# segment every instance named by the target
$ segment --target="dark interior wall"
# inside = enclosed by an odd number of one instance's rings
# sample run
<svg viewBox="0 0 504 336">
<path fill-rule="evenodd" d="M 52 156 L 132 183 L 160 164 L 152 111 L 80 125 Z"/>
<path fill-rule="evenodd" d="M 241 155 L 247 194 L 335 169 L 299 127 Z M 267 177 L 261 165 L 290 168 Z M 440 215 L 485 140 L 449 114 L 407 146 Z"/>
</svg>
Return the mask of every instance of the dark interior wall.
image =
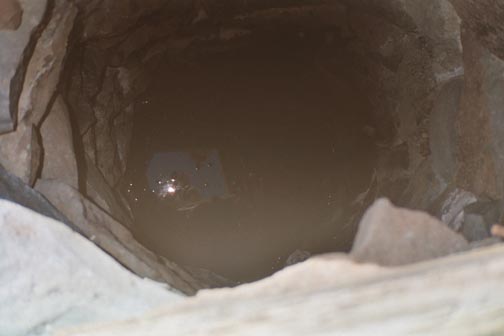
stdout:
<svg viewBox="0 0 504 336">
<path fill-rule="evenodd" d="M 317 32 L 300 33 L 294 30 L 264 31 L 245 38 L 235 45 L 224 45 L 224 50 L 214 50 L 218 43 L 198 43 L 188 49 L 180 59 L 167 61 L 160 67 L 151 87 L 138 103 L 129 168 L 126 183 L 137 219 L 137 233 L 145 243 L 180 263 L 210 268 L 230 277 L 246 280 L 262 277 L 279 268 L 294 250 L 303 249 L 315 253 L 350 249 L 354 227 L 343 228 L 343 223 L 338 223 L 332 218 L 366 188 L 371 178 L 375 156 L 374 120 L 371 107 L 359 83 L 353 80 L 351 67 L 343 67 L 352 61 L 350 57 Z M 188 213 L 180 214 L 170 210 L 170 201 L 158 202 L 145 182 L 151 156 L 168 151 L 193 152 L 218 149 L 231 197 L 227 200 L 209 202 Z M 329 72 L 325 68 L 328 64 L 334 68 Z M 214 181 L 208 180 L 209 189 Z"/>
<path fill-rule="evenodd" d="M 367 2 L 305 3 L 293 0 L 273 6 L 267 2 L 228 3 L 220 1 L 187 3 L 153 1 L 142 5 L 93 2 L 81 2 L 81 15 L 68 63 L 66 94 L 74 119 L 76 142 L 80 146 L 81 188 L 86 195 L 134 230 L 151 247 L 180 262 L 236 271 L 236 276 L 246 278 L 278 268 L 292 250 L 301 247 L 315 253 L 349 249 L 356 221 L 362 211 L 377 195 L 387 196 L 401 205 L 427 209 L 447 181 L 439 181 L 431 163 L 430 116 L 440 86 L 454 76 L 460 62 L 457 17 L 449 8 L 432 1 L 404 6 Z M 145 183 L 142 171 L 153 151 L 192 149 L 219 148 L 228 179 L 235 183 L 233 192 L 261 185 L 262 210 L 247 210 L 268 217 L 258 219 L 267 230 L 252 230 L 248 246 L 240 246 L 243 232 L 226 237 L 242 211 L 220 223 L 206 226 L 209 218 L 219 223 L 217 215 L 208 214 L 189 220 L 200 224 L 178 226 L 188 220 L 179 214 L 173 218 L 152 208 L 152 195 L 141 196 Z M 247 275 L 239 274 L 244 256 L 248 256 L 251 264 L 264 264 Z M 266 241 L 274 248 L 251 257 L 249 251 Z M 233 250 L 242 250 L 242 257 L 232 262 L 225 258 Z M 128 187 L 131 182 L 138 189 L 128 203 Z M 139 218 L 156 212 L 157 223 Z M 206 248 L 185 249 L 205 240 Z M 432 27 L 432 21 L 443 25 L 442 33 Z M 140 206 L 134 203 L 136 198 L 149 200 Z M 248 227 L 258 228 L 248 214 Z M 436 185 L 428 192 L 417 186 Z M 223 246 L 220 252 L 212 251 L 213 246 Z M 129 208 L 132 203 L 136 224 Z"/>
</svg>

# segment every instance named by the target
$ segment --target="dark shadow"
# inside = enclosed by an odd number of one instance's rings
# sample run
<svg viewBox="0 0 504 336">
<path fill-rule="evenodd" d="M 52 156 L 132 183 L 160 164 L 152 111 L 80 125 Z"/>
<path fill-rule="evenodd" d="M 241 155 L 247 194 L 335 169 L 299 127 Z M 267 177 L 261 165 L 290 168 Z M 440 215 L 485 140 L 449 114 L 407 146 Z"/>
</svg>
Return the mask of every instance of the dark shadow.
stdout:
<svg viewBox="0 0 504 336">
<path fill-rule="evenodd" d="M 149 92 L 137 105 L 131 160 L 124 189 L 130 196 L 136 219 L 135 234 L 145 245 L 179 263 L 206 268 L 238 281 L 249 281 L 264 277 L 281 268 L 289 255 L 297 249 L 318 253 L 349 250 L 356 228 L 348 226 L 342 213 L 358 194 L 367 188 L 372 175 L 375 157 L 371 111 L 366 95 L 352 77 L 352 58 L 341 53 L 336 46 L 321 46 L 303 35 L 277 33 L 252 36 L 224 49 L 217 43 L 201 43 L 190 48 L 184 57 L 166 60 Z M 172 171 L 162 176 L 148 176 L 148 168 L 156 154 L 167 152 L 187 153 L 193 159 L 192 163 L 180 164 L 176 181 L 192 192 L 175 197 L 170 194 Z M 211 188 L 218 178 L 211 176 L 205 185 L 195 179 L 195 165 L 205 164 L 206 155 L 212 151 L 217 153 L 226 187 L 217 193 L 211 192 L 204 195 L 204 188 Z M 159 180 L 159 188 L 151 183 Z"/>
</svg>

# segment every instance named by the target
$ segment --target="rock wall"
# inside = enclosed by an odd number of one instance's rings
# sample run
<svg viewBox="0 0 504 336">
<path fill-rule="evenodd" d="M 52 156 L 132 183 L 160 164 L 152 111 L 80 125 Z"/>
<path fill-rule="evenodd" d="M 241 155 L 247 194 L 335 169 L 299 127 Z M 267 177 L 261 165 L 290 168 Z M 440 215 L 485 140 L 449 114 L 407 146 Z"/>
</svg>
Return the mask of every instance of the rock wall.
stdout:
<svg viewBox="0 0 504 336">
<path fill-rule="evenodd" d="M 84 2 L 86 6 L 66 0 L 44 1 L 0 1 L 0 7 L 7 12 L 2 11 L 0 41 L 3 50 L 0 56 L 1 87 L 0 106 L 1 131 L 6 133 L 0 137 L 0 162 L 7 170 L 21 178 L 19 191 L 7 191 L 12 194 L 22 193 L 23 184 L 37 187 L 58 209 L 70 219 L 69 226 L 82 233 L 90 240 L 98 239 L 97 244 L 131 270 L 142 276 L 165 282 L 185 294 L 193 294 L 200 288 L 209 286 L 201 283 L 180 267 L 167 261 L 159 261 L 156 256 L 139 245 L 124 227 L 130 225 L 132 220 L 127 205 L 113 188 L 124 168 L 126 154 L 132 126 L 129 118 L 132 112 L 128 95 L 138 91 L 133 86 L 134 72 L 110 64 L 95 89 L 96 103 L 91 112 L 98 122 L 90 126 L 100 140 L 98 148 L 92 146 L 82 147 L 82 143 L 97 141 L 80 132 L 83 127 L 79 117 L 86 118 L 85 110 L 75 110 L 67 96 L 66 83 L 67 73 L 72 74 L 69 58 L 72 54 L 72 41 L 81 39 L 81 31 L 87 39 L 105 32 L 85 27 L 87 10 L 94 11 L 91 7 L 104 8 L 100 2 Z M 101 20 L 107 21 L 110 14 L 105 14 Z M 115 33 L 119 28 L 112 25 L 112 29 Z M 77 78 L 73 82 L 70 74 L 70 83 L 78 83 Z M 97 61 L 91 57 L 87 57 L 87 61 Z M 2 198 L 9 195 L 2 191 Z M 86 75 L 95 74 L 89 70 Z"/>
</svg>

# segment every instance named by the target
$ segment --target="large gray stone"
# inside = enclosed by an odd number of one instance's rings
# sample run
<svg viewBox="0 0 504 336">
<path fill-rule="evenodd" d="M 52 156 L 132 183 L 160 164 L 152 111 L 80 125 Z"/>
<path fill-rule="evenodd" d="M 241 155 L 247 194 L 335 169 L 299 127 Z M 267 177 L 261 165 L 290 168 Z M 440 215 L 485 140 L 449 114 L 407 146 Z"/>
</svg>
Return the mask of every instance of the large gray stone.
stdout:
<svg viewBox="0 0 504 336">
<path fill-rule="evenodd" d="M 42 159 L 41 137 L 37 128 L 31 124 L 22 123 L 17 126 L 16 131 L 0 136 L 0 163 L 10 172 L 14 174 L 27 184 L 33 186 L 38 174 Z"/>
<path fill-rule="evenodd" d="M 161 304 L 178 301 L 181 296 L 167 290 L 162 285 L 141 279 L 129 272 L 89 241 L 72 231 L 63 224 L 15 204 L 4 200 L 0 200 L 0 336 L 51 335 L 53 330 L 78 324 L 95 323 L 106 321 L 120 320 L 140 314 Z"/>
<path fill-rule="evenodd" d="M 133 108 L 129 101 L 128 96 L 130 93 L 130 84 L 126 69 L 121 68 L 119 69 L 110 67 L 105 71 L 100 92 L 97 94 L 93 110 L 95 122 L 87 131 L 83 136 L 83 142 L 86 153 L 100 171 L 110 186 L 115 187 L 126 169 L 127 155 L 129 148 L 129 144 L 132 134 Z"/>
<path fill-rule="evenodd" d="M 68 38 L 74 26 L 74 21 L 77 14 L 77 9 L 73 3 L 65 0 L 56 0 L 52 9 L 50 20 L 38 38 L 32 55 L 26 70 L 23 88 L 19 101 L 19 105 L 18 120 L 39 125 L 41 120 L 46 113 L 50 102 L 54 94 L 59 83 L 60 75 L 63 68 L 63 63 L 67 52 Z"/>
<path fill-rule="evenodd" d="M 51 11 L 51 18 L 38 38 L 32 55 L 24 73 L 24 82 L 18 105 L 18 126 L 15 132 L 1 138 L 0 145 L 0 162 L 10 171 L 16 174 L 26 182 L 32 185 L 40 169 L 42 163 L 39 149 L 40 141 L 38 134 L 38 128 L 43 117 L 46 113 L 59 81 L 66 53 L 68 37 L 72 29 L 77 10 L 73 3 L 63 0 L 58 0 Z"/>
<path fill-rule="evenodd" d="M 0 44 L 1 48 L 0 57 L 0 134 L 6 132 L 10 131 L 15 127 L 17 108 L 17 100 L 20 94 L 24 76 L 26 58 L 28 58 L 33 49 L 33 45 L 31 42 L 32 35 L 42 21 L 46 12 L 47 0 L 34 1 L 28 0 L 19 1 L 23 11 L 22 23 L 16 31 L 4 30 L 0 30 Z M 1 0 L 2 6 L 6 5 L 5 0 Z"/>
<path fill-rule="evenodd" d="M 500 199 L 504 197 L 504 174 L 500 173 L 504 170 L 504 137 L 502 131 L 504 124 L 503 110 L 504 100 L 502 93 L 504 89 L 504 61 L 491 53 L 471 30 L 465 29 L 463 33 L 465 79 L 461 104 L 456 122 L 457 140 L 457 155 L 459 166 L 457 173 L 457 185 L 480 196 L 484 196 L 494 199 Z"/>
<path fill-rule="evenodd" d="M 43 122 L 40 130 L 42 139 L 43 155 L 43 161 L 41 177 L 45 179 L 54 179 L 59 180 L 75 188 L 78 188 L 78 173 L 77 162 L 74 150 L 72 130 L 69 113 L 66 104 L 61 96 L 58 96 L 54 102 L 50 112 Z"/>
<path fill-rule="evenodd" d="M 448 194 L 446 198 L 443 202 L 439 216 L 444 223 L 448 225 L 451 229 L 458 232 L 461 228 L 464 220 L 464 208 L 469 205 L 473 203 L 477 202 L 477 197 L 473 194 L 467 191 L 460 189 L 455 189 Z"/>
<path fill-rule="evenodd" d="M 456 134 L 453 123 L 457 116 L 459 108 L 463 85 L 463 78 L 456 78 L 444 84 L 437 97 L 434 103 L 430 118 L 429 137 L 433 169 L 437 175 L 444 179 L 446 183 L 452 182 L 455 176 L 457 166 L 456 155 L 457 148 L 456 139 Z"/>
<path fill-rule="evenodd" d="M 480 200 L 478 201 L 466 206 L 464 209 L 464 217 L 461 232 L 468 241 L 472 242 L 485 240 L 491 237 L 491 227 L 495 224 L 500 223 L 503 215 L 502 208 L 502 201 Z"/>
<path fill-rule="evenodd" d="M 447 228 L 445 224 L 423 212 L 394 207 L 387 199 L 379 199 L 368 209 L 359 225 L 359 229 L 350 254 L 352 258 L 360 262 L 367 262 L 387 266 L 398 266 L 436 258 L 469 249 L 469 244 L 462 236 Z"/>
<path fill-rule="evenodd" d="M 6 170 L 0 165 L 0 199 L 8 200 L 21 205 L 46 216 L 64 223 L 76 231 L 80 231 L 71 222 L 39 193 L 28 186 L 20 179 Z"/>
<path fill-rule="evenodd" d="M 460 31 L 461 21 L 454 8 L 448 0 L 426 0 L 422 1 L 412 0 L 399 0 L 402 6 L 395 7 L 402 7 L 416 25 L 419 32 L 428 39 L 432 47 L 432 57 L 430 67 L 437 82 L 442 83 L 463 74 L 462 53 L 462 47 L 460 37 Z M 389 1 L 389 5 L 393 4 Z"/>
</svg>

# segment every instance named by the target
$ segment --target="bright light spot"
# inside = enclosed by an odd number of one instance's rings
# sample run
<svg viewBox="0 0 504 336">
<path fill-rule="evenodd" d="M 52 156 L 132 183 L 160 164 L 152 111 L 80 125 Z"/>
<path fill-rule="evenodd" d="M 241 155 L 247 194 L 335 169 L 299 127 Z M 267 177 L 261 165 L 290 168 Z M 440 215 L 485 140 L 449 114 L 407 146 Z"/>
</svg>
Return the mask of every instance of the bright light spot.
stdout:
<svg viewBox="0 0 504 336">
<path fill-rule="evenodd" d="M 176 192 L 176 188 L 172 187 L 174 186 L 169 186 L 167 190 L 169 192 L 167 193 L 174 194 Z"/>
</svg>

